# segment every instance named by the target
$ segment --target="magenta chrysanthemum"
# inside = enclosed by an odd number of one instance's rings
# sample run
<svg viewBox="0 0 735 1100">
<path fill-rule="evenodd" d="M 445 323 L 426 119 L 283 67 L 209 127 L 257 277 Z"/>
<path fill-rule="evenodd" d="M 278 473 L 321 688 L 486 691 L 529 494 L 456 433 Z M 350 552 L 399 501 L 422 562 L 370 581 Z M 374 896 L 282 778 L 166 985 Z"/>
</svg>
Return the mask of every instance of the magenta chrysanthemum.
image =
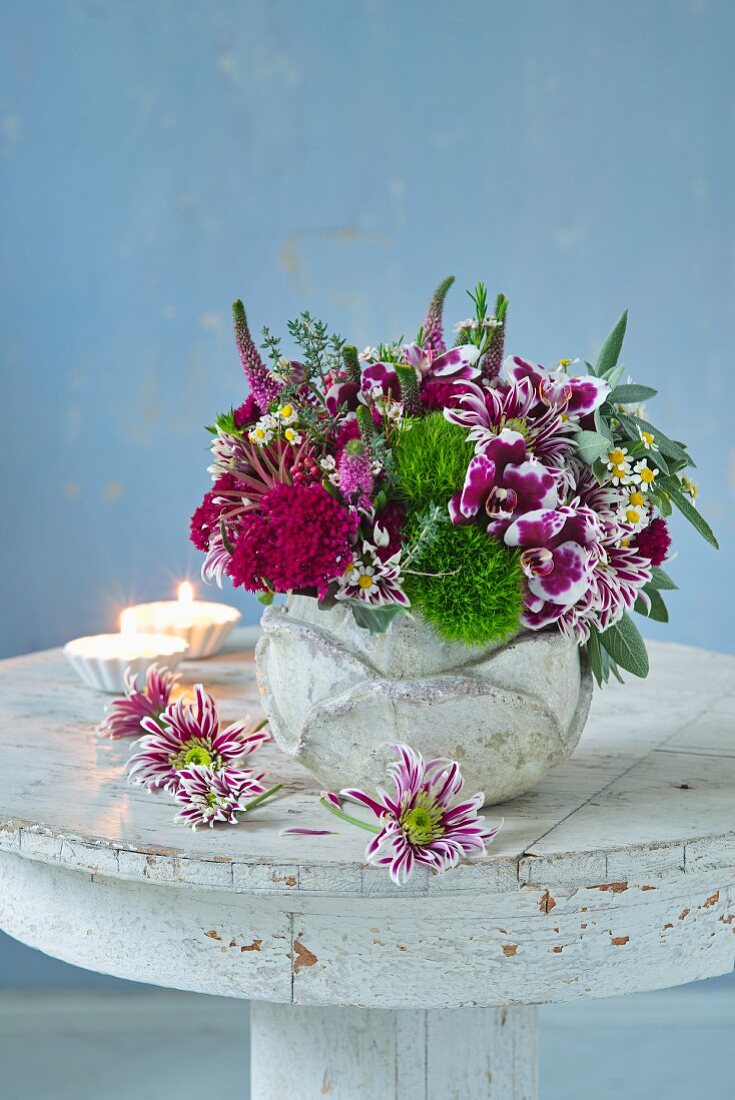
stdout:
<svg viewBox="0 0 735 1100">
<path fill-rule="evenodd" d="M 391 877 L 399 886 L 408 879 L 416 864 L 423 864 L 435 871 L 443 871 L 457 865 L 463 856 L 484 854 L 486 845 L 495 837 L 501 826 L 488 829 L 477 812 L 484 803 L 484 795 L 480 793 L 467 800 L 458 801 L 464 782 L 457 762 L 441 759 L 425 762 L 420 754 L 406 745 L 395 745 L 394 749 L 399 759 L 388 768 L 395 787 L 394 797 L 379 789 L 376 799 L 358 789 L 352 788 L 341 791 L 343 797 L 366 806 L 381 822 L 380 830 L 366 847 L 367 861 L 389 868 Z"/>
<path fill-rule="evenodd" d="M 259 513 L 249 513 L 244 516 L 240 533 L 234 547 L 228 571 L 234 583 L 252 591 L 272 589 L 279 591 L 315 589 L 320 599 L 326 595 L 330 582 L 343 574 L 352 559 L 352 545 L 359 518 L 338 502 L 319 484 L 279 485 L 264 496 Z"/>
<path fill-rule="evenodd" d="M 246 811 L 249 800 L 266 791 L 260 780 L 252 771 L 226 767 L 217 772 L 207 765 L 192 764 L 179 773 L 175 798 L 182 807 L 174 820 L 190 825 L 194 829 L 200 825 L 213 827 L 216 822 L 238 824 L 238 814 Z"/>
<path fill-rule="evenodd" d="M 178 676 L 166 669 L 153 664 L 147 670 L 145 684 L 142 689 L 138 687 L 137 677 L 128 669 L 125 674 L 126 693 L 124 697 L 116 699 L 110 704 L 104 719 L 100 726 L 100 733 L 114 739 L 140 736 L 143 719 L 156 720 L 169 704 L 173 689 L 178 680 Z"/>
<path fill-rule="evenodd" d="M 189 704 L 184 698 L 166 708 L 157 720 L 146 718 L 140 723 L 146 733 L 137 744 L 137 751 L 128 761 L 128 774 L 131 781 L 144 785 L 151 790 L 164 789 L 175 792 L 179 785 L 181 772 L 192 765 L 203 765 L 214 771 L 236 765 L 238 761 L 252 753 L 271 737 L 265 729 L 246 734 L 247 722 L 237 722 L 220 731 L 216 702 L 200 683 L 194 687 L 195 701 Z"/>
</svg>

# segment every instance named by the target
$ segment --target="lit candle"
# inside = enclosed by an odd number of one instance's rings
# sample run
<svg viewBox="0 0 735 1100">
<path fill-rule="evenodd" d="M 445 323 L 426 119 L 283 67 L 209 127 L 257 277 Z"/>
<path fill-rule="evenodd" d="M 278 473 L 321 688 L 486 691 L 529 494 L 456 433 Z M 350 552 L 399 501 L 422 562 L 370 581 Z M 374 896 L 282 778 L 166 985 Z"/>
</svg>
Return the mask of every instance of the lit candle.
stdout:
<svg viewBox="0 0 735 1100">
<path fill-rule="evenodd" d="M 187 643 L 183 639 L 165 634 L 140 632 L 133 609 L 126 609 L 120 615 L 120 633 L 82 637 L 69 642 L 64 648 L 64 655 L 83 681 L 97 690 L 113 693 L 122 693 L 125 688 L 125 673 L 127 668 L 142 681 L 150 665 L 155 663 L 173 670 L 187 650 Z"/>
<path fill-rule="evenodd" d="M 240 612 L 235 608 L 219 603 L 196 600 L 193 586 L 188 580 L 179 585 L 177 600 L 159 601 L 137 605 L 126 610 L 123 614 L 127 617 L 126 622 L 133 630 L 182 638 L 188 643 L 187 660 L 209 657 L 217 653 L 241 618 Z"/>
</svg>

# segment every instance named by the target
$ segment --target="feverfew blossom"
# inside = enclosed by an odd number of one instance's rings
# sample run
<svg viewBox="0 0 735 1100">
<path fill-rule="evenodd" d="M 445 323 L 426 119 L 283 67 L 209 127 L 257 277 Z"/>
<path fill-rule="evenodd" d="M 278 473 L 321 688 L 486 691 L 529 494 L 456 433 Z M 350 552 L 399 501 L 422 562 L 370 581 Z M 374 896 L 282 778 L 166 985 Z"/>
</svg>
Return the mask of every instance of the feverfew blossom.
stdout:
<svg viewBox="0 0 735 1100">
<path fill-rule="evenodd" d="M 490 829 L 478 815 L 485 797 L 481 792 L 468 799 L 459 800 L 464 783 L 458 763 L 443 758 L 425 762 L 420 754 L 406 745 L 395 745 L 394 749 L 398 759 L 388 767 L 395 790 L 393 796 L 379 789 L 376 798 L 357 788 L 342 790 L 342 797 L 367 807 L 380 822 L 378 830 L 365 849 L 368 862 L 388 868 L 392 879 L 399 885 L 405 883 L 418 863 L 438 872 L 454 867 L 467 855 L 483 855 L 487 844 L 497 835 L 502 823 Z"/>
<path fill-rule="evenodd" d="M 114 739 L 126 737 L 140 737 L 143 719 L 156 721 L 169 704 L 173 690 L 179 677 L 165 668 L 160 668 L 154 663 L 147 669 L 145 686 L 139 688 L 137 678 L 128 668 L 125 673 L 125 696 L 114 700 L 109 706 L 98 731 L 104 735 Z"/>
<path fill-rule="evenodd" d="M 146 733 L 136 744 L 137 751 L 128 761 L 128 773 L 130 781 L 144 785 L 150 790 L 164 789 L 174 792 L 178 789 L 181 772 L 193 765 L 203 765 L 217 772 L 227 767 L 236 766 L 241 759 L 251 754 L 271 737 L 264 728 L 247 734 L 247 722 L 239 721 L 221 730 L 215 701 L 200 683 L 194 687 L 194 703 L 188 703 L 184 697 L 168 706 L 157 720 L 145 717 L 141 724 Z M 252 776 L 259 781 L 262 775 Z"/>
<path fill-rule="evenodd" d="M 341 580 L 336 596 L 337 600 L 355 600 L 367 605 L 378 606 L 391 603 L 406 607 L 410 606 L 408 598 L 402 588 L 401 565 L 401 551 L 399 550 L 390 557 L 382 558 L 378 547 L 364 541 L 360 558 L 353 562 Z"/>
</svg>

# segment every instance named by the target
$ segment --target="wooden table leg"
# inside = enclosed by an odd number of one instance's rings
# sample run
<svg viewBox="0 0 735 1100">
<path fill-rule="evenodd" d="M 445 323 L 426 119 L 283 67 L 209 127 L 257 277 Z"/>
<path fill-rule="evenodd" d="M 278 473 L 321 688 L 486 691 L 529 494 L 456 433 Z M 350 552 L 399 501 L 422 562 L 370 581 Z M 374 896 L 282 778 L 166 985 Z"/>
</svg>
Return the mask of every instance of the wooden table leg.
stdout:
<svg viewBox="0 0 735 1100">
<path fill-rule="evenodd" d="M 533 1007 L 400 1010 L 299 1006 L 258 1002 L 251 1005 L 251 1100 L 323 1100 L 475 1100 L 537 1100 L 537 1010 Z"/>
</svg>

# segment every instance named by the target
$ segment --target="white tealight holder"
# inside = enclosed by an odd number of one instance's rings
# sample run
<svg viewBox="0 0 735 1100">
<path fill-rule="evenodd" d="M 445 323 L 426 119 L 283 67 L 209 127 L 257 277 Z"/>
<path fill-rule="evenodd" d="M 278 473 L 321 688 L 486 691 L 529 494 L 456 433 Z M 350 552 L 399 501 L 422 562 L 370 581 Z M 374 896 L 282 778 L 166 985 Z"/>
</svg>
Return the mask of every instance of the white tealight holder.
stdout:
<svg viewBox="0 0 735 1100">
<path fill-rule="evenodd" d="M 157 664 L 173 670 L 187 651 L 188 645 L 183 639 L 162 634 L 120 633 L 82 637 L 68 642 L 63 651 L 72 668 L 87 685 L 99 691 L 123 695 L 125 688 L 125 673 L 128 668 L 138 677 L 140 683 L 144 682 L 148 667 L 152 664 Z"/>
<path fill-rule="evenodd" d="M 189 582 L 183 582 L 179 587 L 177 600 L 161 601 L 139 604 L 125 610 L 122 614 L 122 629 L 127 633 L 141 632 L 183 638 L 188 644 L 186 659 L 198 659 L 213 656 L 219 651 L 241 618 L 241 614 L 236 608 L 219 603 L 195 600 L 193 588 Z"/>
</svg>

